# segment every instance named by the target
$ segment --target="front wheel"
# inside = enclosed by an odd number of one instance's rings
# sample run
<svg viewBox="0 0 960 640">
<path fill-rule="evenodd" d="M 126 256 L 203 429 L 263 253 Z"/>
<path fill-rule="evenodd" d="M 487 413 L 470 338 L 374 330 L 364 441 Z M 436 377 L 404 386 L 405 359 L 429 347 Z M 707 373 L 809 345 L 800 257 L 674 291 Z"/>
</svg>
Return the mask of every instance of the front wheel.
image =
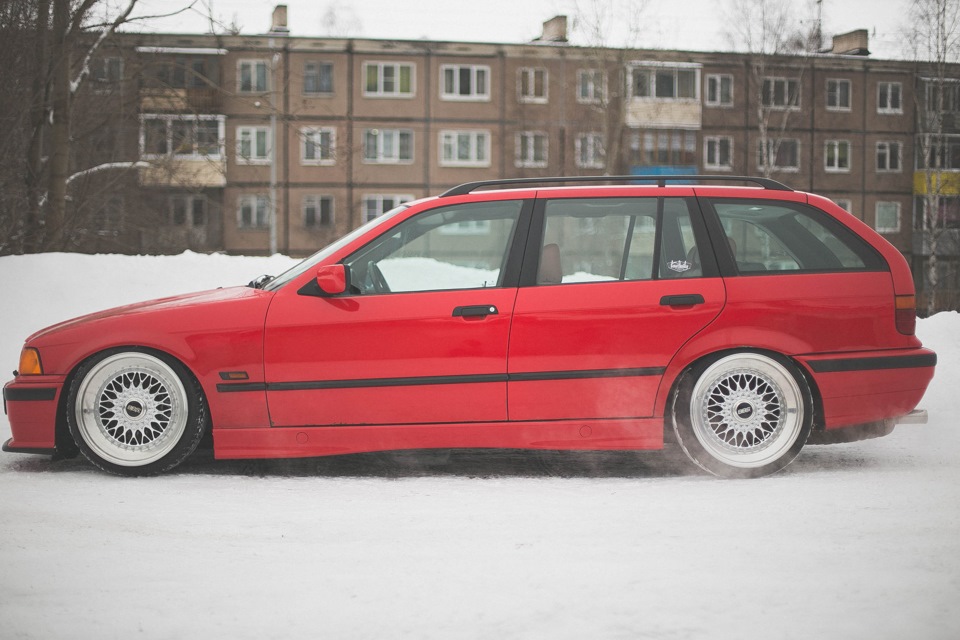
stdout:
<svg viewBox="0 0 960 640">
<path fill-rule="evenodd" d="M 685 375 L 674 398 L 673 421 L 676 436 L 685 453 L 696 464 L 715 475 L 738 478 L 758 477 L 779 471 L 795 459 L 806 442 L 812 428 L 812 417 L 810 392 L 801 374 L 787 360 L 751 352 L 733 353 L 696 367 Z"/>
<path fill-rule="evenodd" d="M 130 476 L 149 475 L 170 470 L 179 464 L 194 451 L 203 434 L 206 418 L 205 404 L 198 385 L 182 365 L 177 362 L 139 351 L 114 351 L 100 354 L 83 365 L 75 377 L 69 392 L 67 418 L 70 432 L 81 451 L 94 465 L 108 472 Z"/>
</svg>

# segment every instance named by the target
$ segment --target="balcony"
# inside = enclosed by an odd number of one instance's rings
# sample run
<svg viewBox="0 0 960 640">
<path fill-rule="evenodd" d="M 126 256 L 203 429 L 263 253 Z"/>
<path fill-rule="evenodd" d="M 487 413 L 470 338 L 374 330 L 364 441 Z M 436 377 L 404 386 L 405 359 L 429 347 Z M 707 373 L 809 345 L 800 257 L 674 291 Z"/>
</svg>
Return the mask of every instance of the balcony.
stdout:
<svg viewBox="0 0 960 640">
<path fill-rule="evenodd" d="M 140 108 L 143 113 L 182 113 L 211 114 L 220 113 L 222 106 L 222 93 L 219 88 L 203 87 L 193 87 L 189 88 L 141 88 L 140 93 Z"/>
</svg>

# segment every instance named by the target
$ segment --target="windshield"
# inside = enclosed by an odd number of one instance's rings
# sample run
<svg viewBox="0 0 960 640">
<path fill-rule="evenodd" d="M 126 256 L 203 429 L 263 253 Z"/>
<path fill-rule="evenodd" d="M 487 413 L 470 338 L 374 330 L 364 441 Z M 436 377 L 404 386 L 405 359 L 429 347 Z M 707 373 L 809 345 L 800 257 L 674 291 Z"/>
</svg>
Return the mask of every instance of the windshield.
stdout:
<svg viewBox="0 0 960 640">
<path fill-rule="evenodd" d="M 370 230 L 384 224 L 393 217 L 409 207 L 411 203 L 405 203 L 373 219 L 315 253 L 285 272 L 263 284 L 262 289 L 270 291 L 277 290 L 292 280 L 296 278 L 321 261 Z"/>
</svg>

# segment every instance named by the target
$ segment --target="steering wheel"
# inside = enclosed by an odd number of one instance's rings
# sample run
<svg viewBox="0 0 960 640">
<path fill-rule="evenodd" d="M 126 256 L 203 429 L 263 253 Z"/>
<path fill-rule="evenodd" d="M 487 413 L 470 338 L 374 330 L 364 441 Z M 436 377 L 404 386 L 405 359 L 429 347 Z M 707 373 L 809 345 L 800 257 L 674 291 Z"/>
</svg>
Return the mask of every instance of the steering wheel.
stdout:
<svg viewBox="0 0 960 640">
<path fill-rule="evenodd" d="M 372 261 L 367 263 L 367 274 L 371 281 L 373 288 L 376 293 L 386 293 L 390 292 L 389 286 L 381 270 L 375 262 Z"/>
</svg>

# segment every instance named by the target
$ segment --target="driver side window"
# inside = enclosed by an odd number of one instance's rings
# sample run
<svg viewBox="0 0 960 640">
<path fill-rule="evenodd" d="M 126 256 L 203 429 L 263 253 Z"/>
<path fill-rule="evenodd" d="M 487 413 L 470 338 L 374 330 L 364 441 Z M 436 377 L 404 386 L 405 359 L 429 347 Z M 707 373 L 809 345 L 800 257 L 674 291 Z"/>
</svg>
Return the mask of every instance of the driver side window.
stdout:
<svg viewBox="0 0 960 640">
<path fill-rule="evenodd" d="M 521 211 L 522 201 L 497 201 L 451 206 L 424 212 L 404 222 L 385 235 L 378 238 L 344 261 L 350 274 L 351 289 L 354 294 L 377 294 L 500 287 L 508 253 Z"/>
</svg>

